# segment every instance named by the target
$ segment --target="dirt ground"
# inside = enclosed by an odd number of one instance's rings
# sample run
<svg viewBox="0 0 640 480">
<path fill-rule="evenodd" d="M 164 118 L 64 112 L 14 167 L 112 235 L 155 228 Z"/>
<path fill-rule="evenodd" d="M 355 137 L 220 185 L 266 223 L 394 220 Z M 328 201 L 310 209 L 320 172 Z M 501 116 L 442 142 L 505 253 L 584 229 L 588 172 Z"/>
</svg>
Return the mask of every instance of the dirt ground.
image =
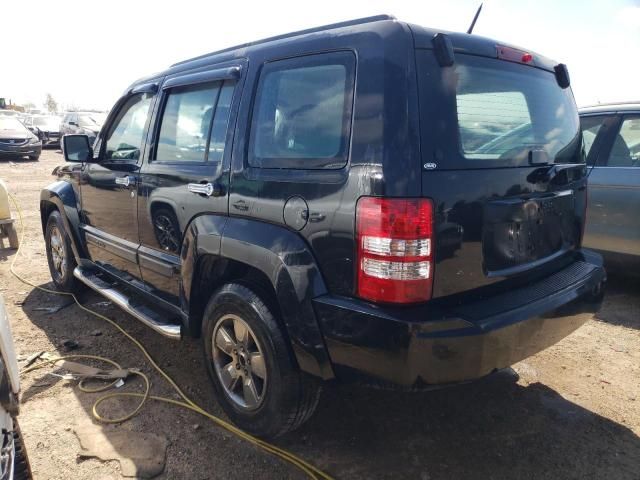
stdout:
<svg viewBox="0 0 640 480">
<path fill-rule="evenodd" d="M 603 309 L 595 319 L 555 346 L 514 366 L 514 371 L 501 373 L 482 381 L 440 391 L 407 394 L 328 384 L 315 416 L 299 430 L 275 442 L 339 478 L 493 479 L 586 478 L 640 479 L 640 281 L 612 277 Z M 166 437 L 169 441 L 164 472 L 157 478 L 178 479 L 239 478 L 303 478 L 299 471 L 223 431 L 195 413 L 151 401 L 136 418 L 117 426 L 100 426 L 107 432 L 149 432 Z M 80 447 L 73 429 L 93 422 L 90 410 L 97 395 L 81 393 L 73 382 L 34 372 L 23 377 L 20 422 L 36 479 L 121 479 L 120 463 L 78 458 Z M 108 356 L 126 367 L 138 367 L 151 376 L 153 394 L 175 396 L 144 360 L 138 350 L 110 326 L 72 305 L 53 315 L 37 309 L 62 303 L 65 299 L 37 291 L 19 282 L 8 270 L 16 252 L 0 248 L 0 292 L 7 305 L 18 355 L 25 356 L 38 351 L 65 353 L 63 342 L 71 338 L 79 343 L 78 353 Z M 52 180 L 52 168 L 63 161 L 59 152 L 47 149 L 38 162 L 0 162 L 0 176 L 18 198 L 25 212 L 26 236 L 17 269 L 37 285 L 50 286 L 38 209 L 40 189 Z M 161 337 L 111 305 L 102 305 L 100 296 L 88 292 L 82 300 L 89 306 L 114 319 L 147 346 L 152 355 L 194 400 L 218 416 L 223 414 L 211 395 L 198 341 L 175 342 Z M 106 412 L 113 414 L 119 407 L 111 405 Z M 135 383 L 122 388 L 135 390 Z"/>
</svg>

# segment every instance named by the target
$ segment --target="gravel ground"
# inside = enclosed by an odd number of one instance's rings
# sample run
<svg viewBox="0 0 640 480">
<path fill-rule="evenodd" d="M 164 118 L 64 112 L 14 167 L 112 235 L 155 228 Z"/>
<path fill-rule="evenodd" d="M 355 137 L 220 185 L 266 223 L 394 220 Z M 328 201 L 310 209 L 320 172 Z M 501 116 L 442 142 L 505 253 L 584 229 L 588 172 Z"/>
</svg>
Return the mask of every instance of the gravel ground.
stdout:
<svg viewBox="0 0 640 480">
<path fill-rule="evenodd" d="M 471 384 L 438 391 L 412 394 L 378 391 L 332 384 L 327 385 L 315 416 L 299 430 L 275 442 L 339 478 L 495 479 L 582 478 L 640 479 L 640 281 L 612 277 L 599 319 L 589 322 L 559 344 L 514 366 L 514 370 Z M 304 478 L 297 470 L 223 431 L 194 413 L 151 401 L 136 418 L 119 426 L 101 426 L 105 431 L 147 431 L 169 438 L 165 471 L 157 478 L 178 479 L 239 478 Z M 97 396 L 80 392 L 75 384 L 41 373 L 33 373 L 23 377 L 20 422 L 36 479 L 121 479 L 119 462 L 78 458 L 80 447 L 72 429 L 93 422 L 90 409 Z M 62 303 L 63 299 L 31 289 L 8 273 L 15 251 L 0 248 L 0 291 L 7 304 L 18 354 L 25 356 L 40 350 L 64 353 L 63 340 L 74 339 L 81 345 L 78 353 L 108 356 L 126 367 L 138 367 L 151 376 L 153 394 L 173 395 L 163 380 L 147 365 L 138 350 L 110 326 L 72 306 L 52 315 L 36 309 Z M 50 286 L 38 209 L 39 190 L 50 181 L 52 168 L 64 161 L 58 151 L 46 150 L 38 162 L 0 161 L 0 176 L 18 198 L 25 212 L 26 236 L 17 270 L 40 286 Z M 113 306 L 100 305 L 101 297 L 87 292 L 82 301 L 115 320 L 139 339 L 156 359 L 193 399 L 215 414 L 223 415 L 212 398 L 198 341 L 175 342 L 160 337 Z M 107 414 L 115 414 L 126 406 L 108 405 Z M 135 383 L 122 388 L 135 390 Z"/>
</svg>

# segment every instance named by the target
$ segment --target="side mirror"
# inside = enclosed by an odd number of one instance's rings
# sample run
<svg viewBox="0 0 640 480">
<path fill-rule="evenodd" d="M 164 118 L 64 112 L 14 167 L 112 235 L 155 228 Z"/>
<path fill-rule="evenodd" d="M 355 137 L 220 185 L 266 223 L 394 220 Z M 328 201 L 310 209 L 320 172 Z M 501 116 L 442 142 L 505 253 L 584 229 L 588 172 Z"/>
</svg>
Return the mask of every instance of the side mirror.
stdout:
<svg viewBox="0 0 640 480">
<path fill-rule="evenodd" d="M 75 134 L 63 136 L 63 148 L 65 160 L 69 162 L 91 162 L 93 159 L 93 152 L 89 142 L 89 139 L 87 135 Z"/>
</svg>

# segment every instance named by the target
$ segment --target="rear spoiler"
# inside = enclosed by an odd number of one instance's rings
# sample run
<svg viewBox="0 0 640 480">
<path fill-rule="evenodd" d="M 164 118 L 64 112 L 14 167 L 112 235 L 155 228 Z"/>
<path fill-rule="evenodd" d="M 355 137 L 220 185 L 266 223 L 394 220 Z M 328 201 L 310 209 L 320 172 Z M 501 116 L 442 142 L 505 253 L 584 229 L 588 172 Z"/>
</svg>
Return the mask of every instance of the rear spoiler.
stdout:
<svg viewBox="0 0 640 480">
<path fill-rule="evenodd" d="M 553 66 L 552 69 L 546 68 L 549 62 L 546 58 L 513 47 L 500 45 L 496 44 L 494 55 L 484 55 L 490 58 L 498 58 L 504 60 L 542 68 L 553 72 L 559 86 L 564 89 L 570 87 L 570 78 L 566 65 L 561 63 Z M 437 60 L 440 66 L 445 67 L 452 66 L 455 62 L 455 49 L 452 41 L 449 35 L 444 33 L 436 33 L 431 40 L 432 47 Z M 465 52 L 464 48 L 457 48 L 458 51 Z"/>
</svg>

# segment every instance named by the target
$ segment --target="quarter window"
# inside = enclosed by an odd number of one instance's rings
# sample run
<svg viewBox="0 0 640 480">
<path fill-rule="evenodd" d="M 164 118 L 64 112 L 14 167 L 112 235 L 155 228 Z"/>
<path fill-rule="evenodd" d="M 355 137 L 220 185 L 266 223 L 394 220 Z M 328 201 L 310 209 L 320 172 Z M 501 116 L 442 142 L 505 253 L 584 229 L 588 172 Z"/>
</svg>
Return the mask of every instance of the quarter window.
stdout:
<svg viewBox="0 0 640 480">
<path fill-rule="evenodd" d="M 349 52 L 337 52 L 329 54 L 312 55 L 267 63 L 263 67 L 256 95 L 252 124 L 249 153 L 249 164 L 256 167 L 271 168 L 341 168 L 347 162 L 354 84 L 355 56 Z"/>
<path fill-rule="evenodd" d="M 128 99 L 120 110 L 106 137 L 106 151 L 105 158 L 108 160 L 138 160 L 144 137 L 145 127 L 147 121 L 151 99 L 150 95 L 142 94 L 132 96 Z"/>
</svg>

